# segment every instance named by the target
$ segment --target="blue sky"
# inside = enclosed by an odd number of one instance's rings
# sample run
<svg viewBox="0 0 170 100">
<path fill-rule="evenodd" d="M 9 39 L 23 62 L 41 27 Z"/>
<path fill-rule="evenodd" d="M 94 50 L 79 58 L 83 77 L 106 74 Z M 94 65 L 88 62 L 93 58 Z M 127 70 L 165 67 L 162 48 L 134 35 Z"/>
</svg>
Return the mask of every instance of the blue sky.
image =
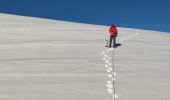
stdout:
<svg viewBox="0 0 170 100">
<path fill-rule="evenodd" d="M 109 25 L 113 23 L 121 27 L 137 28 L 142 29 L 161 31 L 170 32 L 170 0 L 0 0 L 0 13 L 4 13 L 20 15 L 37 17 L 53 19 L 60 20 L 68 21 L 85 23 L 103 25 Z"/>
</svg>

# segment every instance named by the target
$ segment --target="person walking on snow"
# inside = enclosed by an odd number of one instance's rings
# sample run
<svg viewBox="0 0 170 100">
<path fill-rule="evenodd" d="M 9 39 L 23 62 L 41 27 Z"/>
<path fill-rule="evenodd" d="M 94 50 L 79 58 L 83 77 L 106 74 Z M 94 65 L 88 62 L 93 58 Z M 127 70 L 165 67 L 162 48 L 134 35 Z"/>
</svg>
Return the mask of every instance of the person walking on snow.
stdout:
<svg viewBox="0 0 170 100">
<path fill-rule="evenodd" d="M 112 44 L 112 39 L 113 41 L 113 46 L 115 49 L 116 45 L 116 39 L 118 32 L 116 25 L 113 24 L 113 26 L 112 24 L 109 30 L 110 35 L 109 48 L 111 48 Z"/>
</svg>

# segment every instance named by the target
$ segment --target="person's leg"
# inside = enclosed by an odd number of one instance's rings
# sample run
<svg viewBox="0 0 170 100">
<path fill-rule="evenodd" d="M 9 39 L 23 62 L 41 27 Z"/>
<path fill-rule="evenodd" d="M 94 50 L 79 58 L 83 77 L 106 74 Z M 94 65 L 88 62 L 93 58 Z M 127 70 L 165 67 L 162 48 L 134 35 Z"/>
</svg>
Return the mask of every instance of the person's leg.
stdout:
<svg viewBox="0 0 170 100">
<path fill-rule="evenodd" d="M 110 48 L 112 44 L 112 42 L 113 36 L 110 35 L 109 46 Z"/>
<path fill-rule="evenodd" d="M 112 44 L 114 44 L 113 47 L 116 47 L 116 37 L 114 35 L 113 40 L 114 43 Z"/>
</svg>

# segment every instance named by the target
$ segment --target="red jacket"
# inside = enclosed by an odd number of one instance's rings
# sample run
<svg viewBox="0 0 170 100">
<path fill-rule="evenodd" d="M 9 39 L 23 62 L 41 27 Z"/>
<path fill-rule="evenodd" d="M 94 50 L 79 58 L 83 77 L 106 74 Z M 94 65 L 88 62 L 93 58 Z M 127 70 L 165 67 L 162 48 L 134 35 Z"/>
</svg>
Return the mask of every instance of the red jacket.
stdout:
<svg viewBox="0 0 170 100">
<path fill-rule="evenodd" d="M 114 36 L 118 36 L 117 35 L 118 32 L 117 27 L 110 27 L 109 31 L 110 35 Z"/>
</svg>

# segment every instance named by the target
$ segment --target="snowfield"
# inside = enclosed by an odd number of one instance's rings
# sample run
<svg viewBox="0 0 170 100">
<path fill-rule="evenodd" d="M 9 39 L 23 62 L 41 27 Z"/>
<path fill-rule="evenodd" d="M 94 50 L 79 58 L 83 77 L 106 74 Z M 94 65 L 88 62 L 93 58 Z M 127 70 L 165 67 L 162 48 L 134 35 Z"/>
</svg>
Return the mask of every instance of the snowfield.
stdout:
<svg viewBox="0 0 170 100">
<path fill-rule="evenodd" d="M 27 17 L 5 14 L 0 14 L 0 100 L 113 100 L 116 98 L 119 100 L 169 100 L 170 96 L 170 34 L 161 32 L 124 28 L 119 28 L 119 36 L 117 41 L 123 45 L 113 50 L 105 48 L 106 40 L 108 37 L 108 27 L 104 26 L 85 24 L 38 18 Z"/>
</svg>

